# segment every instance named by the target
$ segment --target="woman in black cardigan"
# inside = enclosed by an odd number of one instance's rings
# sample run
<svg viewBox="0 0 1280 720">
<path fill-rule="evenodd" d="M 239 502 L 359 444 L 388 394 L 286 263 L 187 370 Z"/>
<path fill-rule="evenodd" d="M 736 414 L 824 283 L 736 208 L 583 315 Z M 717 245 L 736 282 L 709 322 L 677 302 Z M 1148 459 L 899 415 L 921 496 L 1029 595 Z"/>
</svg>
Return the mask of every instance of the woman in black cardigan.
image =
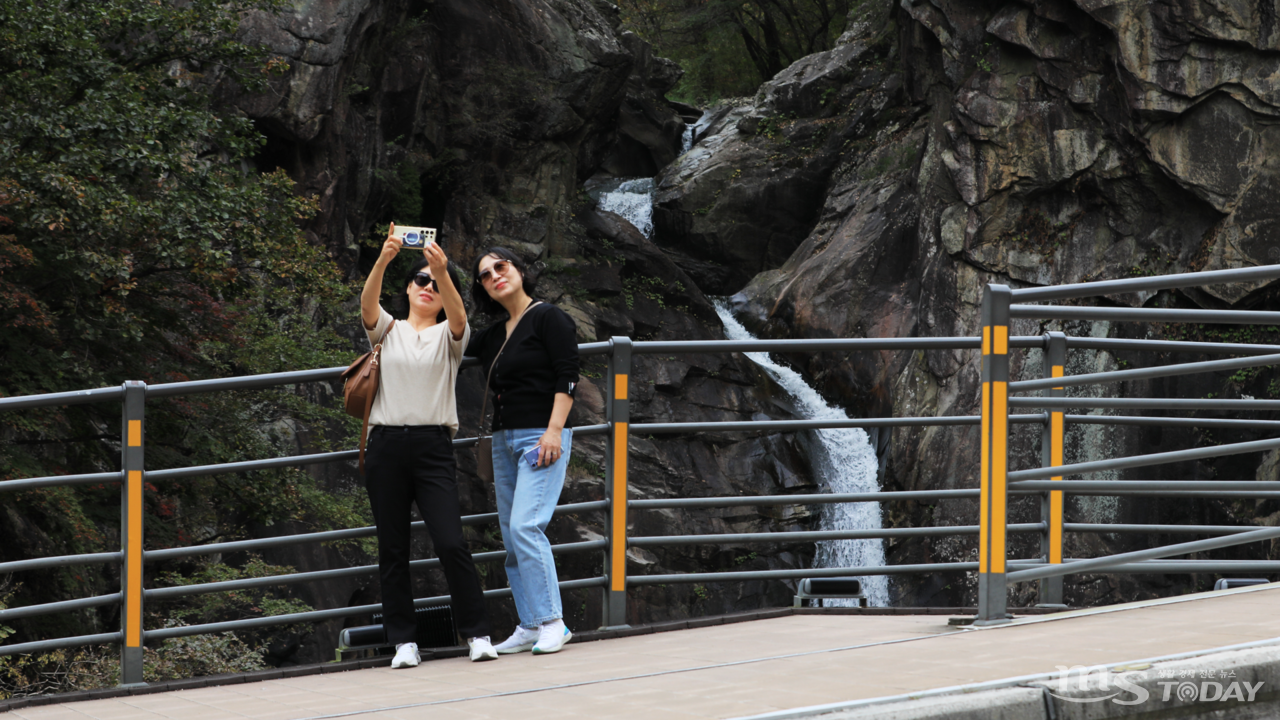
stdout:
<svg viewBox="0 0 1280 720">
<path fill-rule="evenodd" d="M 472 291 L 476 306 L 490 314 L 504 314 L 508 317 L 474 336 L 465 354 L 479 358 L 495 392 L 492 455 L 500 525 L 507 554 L 505 567 L 521 624 L 508 639 L 495 647 L 498 653 L 507 654 L 531 650 L 535 654 L 557 653 L 573 635 L 564 624 L 555 564 L 545 532 L 563 487 L 572 441 L 572 429 L 566 427 L 579 370 L 575 323 L 561 309 L 532 299 L 534 282 L 520 258 L 506 248 L 491 248 L 476 261 Z"/>
</svg>

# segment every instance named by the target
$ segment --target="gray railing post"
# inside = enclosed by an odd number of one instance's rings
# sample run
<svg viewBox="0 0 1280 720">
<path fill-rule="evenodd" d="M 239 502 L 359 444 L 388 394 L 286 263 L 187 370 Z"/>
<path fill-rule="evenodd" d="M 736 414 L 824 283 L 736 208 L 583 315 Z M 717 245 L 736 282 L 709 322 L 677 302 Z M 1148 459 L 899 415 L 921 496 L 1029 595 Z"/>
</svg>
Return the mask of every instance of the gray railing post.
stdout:
<svg viewBox="0 0 1280 720">
<path fill-rule="evenodd" d="M 1061 564 L 1063 559 L 1064 495 L 1063 491 L 1048 491 L 1041 496 L 1041 518 L 1045 529 L 1041 532 L 1041 554 L 1048 564 Z M 1042 466 L 1047 467 L 1057 467 L 1064 464 L 1063 449 L 1065 423 L 1063 410 L 1050 410 L 1042 435 Z M 1043 368 L 1044 378 L 1059 378 L 1064 376 L 1067 342 L 1065 334 L 1060 332 L 1047 332 Z M 1063 607 L 1063 575 L 1039 580 L 1038 588 L 1039 606 Z M 1043 391 L 1046 397 L 1065 397 L 1065 389 L 1060 386 Z M 1054 476 L 1052 481 L 1061 481 L 1063 476 Z"/>
<path fill-rule="evenodd" d="M 605 587 L 602 611 L 602 623 L 604 627 L 626 626 L 626 592 L 627 588 L 626 567 L 627 535 L 629 388 L 632 360 L 632 341 L 626 337 L 613 337 L 611 341 L 611 354 L 609 364 L 607 418 L 609 429 L 606 457 L 606 494 L 610 504 L 607 532 L 608 546 L 604 566 L 604 574 L 608 581 Z"/>
<path fill-rule="evenodd" d="M 1007 495 L 1008 452 L 1009 312 L 1012 295 L 1010 289 L 1005 285 L 988 284 L 984 292 L 982 307 L 982 377 L 980 488 L 979 591 L 976 625 L 990 625 L 1008 622 L 1006 569 Z"/>
<path fill-rule="evenodd" d="M 144 652 L 143 601 L 144 461 L 144 424 L 146 383 L 128 380 L 123 386 L 124 393 L 122 423 L 121 538 L 122 550 L 121 577 L 121 666 L 120 683 L 127 686 L 145 684 L 143 678 Z"/>
</svg>

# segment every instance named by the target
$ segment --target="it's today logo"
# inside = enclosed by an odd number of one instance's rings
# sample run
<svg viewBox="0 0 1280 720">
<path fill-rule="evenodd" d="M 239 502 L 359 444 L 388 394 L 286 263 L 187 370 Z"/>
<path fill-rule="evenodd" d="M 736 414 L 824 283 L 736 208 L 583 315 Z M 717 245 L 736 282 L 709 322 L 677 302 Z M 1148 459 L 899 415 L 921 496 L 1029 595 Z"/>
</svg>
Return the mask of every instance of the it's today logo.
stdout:
<svg viewBox="0 0 1280 720">
<path fill-rule="evenodd" d="M 1140 705 L 1151 699 L 1152 691 L 1135 681 L 1145 678 L 1145 673 L 1138 670 L 1114 672 L 1105 667 L 1067 666 L 1057 665 L 1060 674 L 1056 681 L 1056 692 L 1049 689 L 1049 694 L 1066 702 L 1081 703 L 1096 703 L 1109 701 L 1119 705 Z M 1162 670 L 1159 675 L 1163 679 L 1156 682 L 1161 700 L 1167 702 L 1176 699 L 1185 702 L 1220 702 L 1233 701 L 1252 702 L 1264 683 L 1234 680 L 1234 671 L 1218 671 L 1180 672 Z M 1091 697 L 1072 696 L 1073 685 L 1078 693 L 1097 691 L 1108 694 Z"/>
</svg>

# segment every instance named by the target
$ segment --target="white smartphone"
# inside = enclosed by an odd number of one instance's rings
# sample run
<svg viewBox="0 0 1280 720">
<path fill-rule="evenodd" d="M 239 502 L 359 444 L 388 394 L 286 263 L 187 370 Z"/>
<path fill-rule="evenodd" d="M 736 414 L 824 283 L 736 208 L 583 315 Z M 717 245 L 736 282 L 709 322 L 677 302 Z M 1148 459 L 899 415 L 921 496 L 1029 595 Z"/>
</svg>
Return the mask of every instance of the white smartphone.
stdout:
<svg viewBox="0 0 1280 720">
<path fill-rule="evenodd" d="M 402 249 L 415 249 L 422 250 L 429 244 L 436 242 L 437 230 L 433 228 L 408 226 L 396 226 L 393 236 L 399 238 L 402 243 Z"/>
</svg>

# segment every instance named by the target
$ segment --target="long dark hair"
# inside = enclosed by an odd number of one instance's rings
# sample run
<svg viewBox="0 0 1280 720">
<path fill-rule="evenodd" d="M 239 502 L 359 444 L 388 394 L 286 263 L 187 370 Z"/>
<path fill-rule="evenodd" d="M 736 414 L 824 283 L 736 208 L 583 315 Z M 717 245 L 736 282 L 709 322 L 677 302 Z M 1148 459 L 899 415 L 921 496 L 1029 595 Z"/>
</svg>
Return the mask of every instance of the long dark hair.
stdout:
<svg viewBox="0 0 1280 720">
<path fill-rule="evenodd" d="M 408 298 L 408 288 L 413 282 L 416 275 L 430 264 L 425 257 L 413 264 L 407 272 L 401 286 L 402 290 L 401 298 L 404 306 L 404 311 L 407 317 L 410 305 Z M 453 264 L 450 260 L 447 264 L 447 273 L 455 288 L 461 288 L 461 283 Z M 436 323 L 443 323 L 448 319 L 443 307 L 436 317 Z"/>
<path fill-rule="evenodd" d="M 531 273 L 527 264 L 512 250 L 502 247 L 491 247 L 486 251 L 478 255 L 475 260 L 472 275 L 474 281 L 471 287 L 471 293 L 474 306 L 481 312 L 488 315 L 500 315 L 506 312 L 505 308 L 498 302 L 489 296 L 488 292 L 479 278 L 480 264 L 484 257 L 491 256 L 510 262 L 521 275 L 523 291 L 530 297 L 534 296 L 537 277 Z"/>
</svg>

